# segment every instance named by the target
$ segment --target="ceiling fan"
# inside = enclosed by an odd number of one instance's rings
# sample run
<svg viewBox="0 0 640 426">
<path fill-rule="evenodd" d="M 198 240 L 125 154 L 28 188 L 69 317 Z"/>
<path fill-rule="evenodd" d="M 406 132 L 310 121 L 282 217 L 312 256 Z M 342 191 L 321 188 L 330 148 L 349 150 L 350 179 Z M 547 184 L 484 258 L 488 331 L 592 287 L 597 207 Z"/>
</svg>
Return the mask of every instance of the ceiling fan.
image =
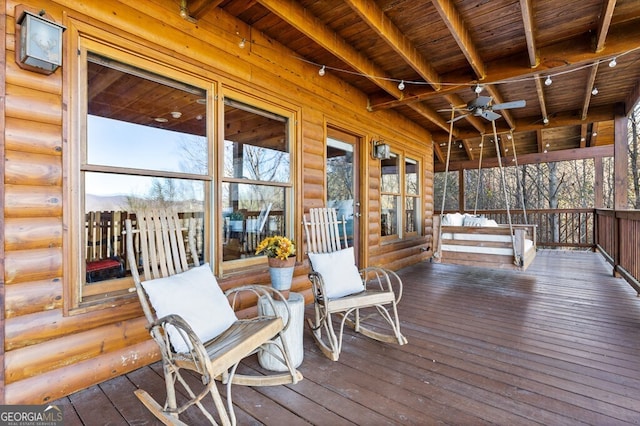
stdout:
<svg viewBox="0 0 640 426">
<path fill-rule="evenodd" d="M 471 115 L 484 118 L 489 121 L 494 121 L 502 116 L 494 111 L 526 107 L 526 101 L 523 100 L 492 104 L 493 98 L 489 96 L 479 96 L 482 90 L 482 86 L 476 86 L 474 89 L 476 97 L 465 105 L 459 106 L 454 106 L 450 109 L 437 110 L 440 112 L 449 111 L 461 111 L 466 112 L 462 115 L 460 115 L 446 122 L 455 122 L 469 115 Z"/>
</svg>

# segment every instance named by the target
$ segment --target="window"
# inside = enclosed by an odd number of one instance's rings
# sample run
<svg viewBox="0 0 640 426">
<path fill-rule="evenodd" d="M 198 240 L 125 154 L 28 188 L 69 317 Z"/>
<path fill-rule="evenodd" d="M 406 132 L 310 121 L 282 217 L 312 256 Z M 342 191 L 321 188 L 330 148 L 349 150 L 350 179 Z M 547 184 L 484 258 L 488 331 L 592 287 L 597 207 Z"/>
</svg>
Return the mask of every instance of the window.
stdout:
<svg viewBox="0 0 640 426">
<path fill-rule="evenodd" d="M 290 147 L 290 117 L 252 106 L 247 103 L 225 98 L 224 105 L 224 124 L 223 171 L 221 200 L 222 208 L 221 215 L 223 260 L 246 266 L 247 259 L 256 259 L 255 251 L 261 240 L 267 236 L 284 235 L 291 237 L 292 165 Z"/>
<path fill-rule="evenodd" d="M 404 174 L 405 178 L 405 191 L 404 230 L 406 235 L 418 234 L 420 230 L 421 208 L 420 210 L 419 171 L 418 162 L 409 158 L 405 158 Z"/>
<path fill-rule="evenodd" d="M 392 152 L 389 158 L 381 161 L 382 171 L 381 194 L 381 236 L 393 236 L 400 237 L 398 228 L 400 207 L 399 203 L 401 198 L 400 176 L 399 163 L 399 156 Z"/>
<path fill-rule="evenodd" d="M 80 40 L 80 60 L 77 77 L 80 96 L 73 119 L 78 123 L 70 167 L 73 206 L 77 206 L 73 213 L 71 232 L 75 252 L 70 261 L 73 282 L 82 283 L 72 291 L 70 309 L 110 305 L 114 299 L 129 297 L 130 277 L 122 231 L 125 219 L 130 218 L 135 221 L 135 211 L 142 208 L 175 206 L 183 217 L 197 217 L 199 247 L 203 258 L 206 248 L 206 206 L 209 201 L 211 174 L 209 145 L 207 135 L 207 83 L 198 81 L 184 82 L 181 75 L 174 70 L 166 70 L 157 63 L 153 64 L 91 44 L 92 48 L 86 48 Z M 160 75 L 165 70 L 168 76 Z"/>
<path fill-rule="evenodd" d="M 398 153 L 391 153 L 389 158 L 381 161 L 381 235 L 383 240 L 404 238 L 421 234 L 421 199 L 419 165 L 419 161 L 408 158 L 402 158 Z"/>
</svg>

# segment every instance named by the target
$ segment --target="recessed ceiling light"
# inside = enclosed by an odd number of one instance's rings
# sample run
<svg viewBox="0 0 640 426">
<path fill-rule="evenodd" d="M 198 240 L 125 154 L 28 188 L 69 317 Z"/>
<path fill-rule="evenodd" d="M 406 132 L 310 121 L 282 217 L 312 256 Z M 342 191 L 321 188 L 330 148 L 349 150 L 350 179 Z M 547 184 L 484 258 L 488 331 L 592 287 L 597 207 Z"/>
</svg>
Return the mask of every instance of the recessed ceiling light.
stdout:
<svg viewBox="0 0 640 426">
<path fill-rule="evenodd" d="M 168 119 L 163 117 L 155 117 L 153 120 L 159 123 L 164 123 L 168 122 Z"/>
</svg>

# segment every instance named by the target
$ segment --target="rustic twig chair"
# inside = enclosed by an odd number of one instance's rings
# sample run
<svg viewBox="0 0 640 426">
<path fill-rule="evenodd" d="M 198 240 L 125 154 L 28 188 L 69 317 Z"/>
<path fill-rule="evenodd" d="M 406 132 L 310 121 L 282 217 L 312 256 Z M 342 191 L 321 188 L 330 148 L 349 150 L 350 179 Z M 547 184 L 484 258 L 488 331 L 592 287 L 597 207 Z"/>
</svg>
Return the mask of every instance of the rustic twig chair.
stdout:
<svg viewBox="0 0 640 426">
<path fill-rule="evenodd" d="M 353 247 L 348 247 L 345 219 L 337 219 L 336 210 L 332 208 L 310 209 L 309 220 L 306 215 L 303 220 L 307 243 L 307 250 L 312 270 L 309 275 L 314 296 L 314 317 L 308 321 L 313 337 L 325 356 L 333 360 L 338 360 L 342 344 L 342 338 L 345 324 L 366 336 L 384 342 L 406 344 L 407 340 L 401 333 L 397 310 L 397 305 L 402 295 L 402 281 L 395 272 L 377 267 L 370 267 L 358 271 L 355 263 Z M 336 335 L 332 318 L 333 313 L 340 315 L 339 328 Z M 386 324 L 391 329 L 387 332 L 377 331 Z"/>
<path fill-rule="evenodd" d="M 167 396 L 164 406 L 159 405 L 144 389 L 135 390 L 136 395 L 151 412 L 165 424 L 181 424 L 178 415 L 195 404 L 213 425 L 217 422 L 204 406 L 202 400 L 210 393 L 222 425 L 236 424 L 231 395 L 231 384 L 266 386 L 298 382 L 303 377 L 292 365 L 284 339 L 277 339 L 288 326 L 279 316 L 261 316 L 251 319 L 238 320 L 233 308 L 241 292 L 252 292 L 251 297 L 261 297 L 271 303 L 274 290 L 267 286 L 245 286 L 222 292 L 207 264 L 200 266 L 195 246 L 193 218 L 190 223 L 188 239 L 192 262 L 196 267 L 189 268 L 182 227 L 176 211 L 153 210 L 137 212 L 137 230 L 133 230 L 131 219 L 125 222 L 128 260 L 137 292 L 149 325 L 150 333 L 159 346 L 162 357 Z M 287 366 L 287 372 L 270 375 L 236 375 L 236 369 L 240 361 L 259 350 L 266 350 Z M 182 373 L 183 368 L 201 375 L 203 390 L 193 390 Z M 183 386 L 190 398 L 178 405 L 178 394 L 175 387 L 177 381 Z M 227 409 L 217 388 L 215 378 L 226 384 Z"/>
</svg>

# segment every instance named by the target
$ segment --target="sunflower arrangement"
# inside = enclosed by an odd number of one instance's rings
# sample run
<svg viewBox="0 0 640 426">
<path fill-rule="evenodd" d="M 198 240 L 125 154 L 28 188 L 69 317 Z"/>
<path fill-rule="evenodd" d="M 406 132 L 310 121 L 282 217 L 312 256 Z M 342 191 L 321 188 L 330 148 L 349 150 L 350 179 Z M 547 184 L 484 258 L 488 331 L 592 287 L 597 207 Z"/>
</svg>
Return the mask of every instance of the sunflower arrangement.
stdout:
<svg viewBox="0 0 640 426">
<path fill-rule="evenodd" d="M 261 241 L 256 250 L 255 255 L 263 253 L 269 258 L 278 258 L 284 260 L 291 256 L 295 255 L 296 252 L 295 245 L 289 238 L 282 236 L 274 236 L 265 238 Z"/>
</svg>

